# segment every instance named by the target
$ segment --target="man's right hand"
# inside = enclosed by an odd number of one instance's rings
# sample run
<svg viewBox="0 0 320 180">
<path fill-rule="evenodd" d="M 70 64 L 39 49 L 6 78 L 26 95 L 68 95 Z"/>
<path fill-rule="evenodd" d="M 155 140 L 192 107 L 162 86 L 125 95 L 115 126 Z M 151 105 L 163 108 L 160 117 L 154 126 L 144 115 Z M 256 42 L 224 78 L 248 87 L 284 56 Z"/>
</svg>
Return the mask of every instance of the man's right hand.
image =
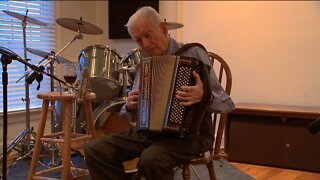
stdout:
<svg viewBox="0 0 320 180">
<path fill-rule="evenodd" d="M 136 110 L 138 107 L 139 90 L 140 89 L 135 89 L 131 91 L 128 94 L 126 105 L 129 110 Z"/>
</svg>

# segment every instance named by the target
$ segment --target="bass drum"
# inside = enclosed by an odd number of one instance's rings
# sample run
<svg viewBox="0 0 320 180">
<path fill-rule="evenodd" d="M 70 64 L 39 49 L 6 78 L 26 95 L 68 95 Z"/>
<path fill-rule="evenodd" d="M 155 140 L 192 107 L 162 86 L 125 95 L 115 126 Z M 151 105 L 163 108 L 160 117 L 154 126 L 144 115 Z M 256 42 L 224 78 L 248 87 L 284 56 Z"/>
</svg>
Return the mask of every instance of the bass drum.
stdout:
<svg viewBox="0 0 320 180">
<path fill-rule="evenodd" d="M 96 130 L 97 136 L 98 137 L 109 134 L 123 131 L 124 130 L 131 126 L 131 125 L 130 121 L 126 119 L 121 117 L 119 114 L 121 107 L 125 104 L 126 100 L 123 98 L 115 98 L 113 99 L 103 103 L 94 110 L 93 114 L 93 118 Z"/>
<path fill-rule="evenodd" d="M 121 132 L 123 131 L 132 125 L 129 120 L 128 120 L 124 118 L 119 115 L 121 108 L 125 103 L 126 102 L 125 98 L 115 98 L 111 100 L 102 104 L 95 109 L 93 113 L 93 117 L 96 130 L 96 134 L 98 138 L 99 137 L 107 135 L 113 133 Z M 137 164 L 139 160 L 139 158 L 135 158 L 137 159 L 130 160 L 123 163 L 126 173 L 132 173 L 137 171 Z"/>
<path fill-rule="evenodd" d="M 107 46 L 99 45 L 92 45 L 82 50 L 79 56 L 80 72 L 86 66 L 89 70 L 90 74 L 88 84 L 89 89 L 97 95 L 95 101 L 101 102 L 119 96 L 121 92 L 121 88 L 122 84 L 119 80 L 118 65 L 121 59 L 121 57 L 117 51 Z"/>
<path fill-rule="evenodd" d="M 78 103 L 75 101 L 74 100 L 72 111 L 72 125 L 71 129 L 73 133 L 87 133 L 87 129 L 86 118 L 85 110 L 83 105 Z M 55 101 L 55 119 L 53 128 L 53 132 L 58 132 L 62 131 L 62 119 L 65 115 L 63 103 L 60 102 L 62 101 Z M 96 109 L 102 103 L 98 102 L 91 102 L 92 109 Z"/>
</svg>

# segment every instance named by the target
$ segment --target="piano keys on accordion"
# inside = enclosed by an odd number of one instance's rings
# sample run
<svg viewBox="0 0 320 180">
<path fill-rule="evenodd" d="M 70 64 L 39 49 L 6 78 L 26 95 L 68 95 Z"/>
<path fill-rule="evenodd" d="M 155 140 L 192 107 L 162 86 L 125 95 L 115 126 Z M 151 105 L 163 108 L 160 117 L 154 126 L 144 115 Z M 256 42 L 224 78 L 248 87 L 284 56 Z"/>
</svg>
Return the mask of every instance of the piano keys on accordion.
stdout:
<svg viewBox="0 0 320 180">
<path fill-rule="evenodd" d="M 168 55 L 166 56 L 162 56 L 143 58 L 140 65 L 140 73 L 139 102 L 137 125 L 138 131 L 144 131 L 164 133 L 171 134 L 176 136 L 185 137 L 191 132 L 194 122 L 197 110 L 197 105 L 187 106 L 179 105 L 180 101 L 175 97 L 176 91 L 181 90 L 181 86 L 195 85 L 195 81 L 192 72 L 195 71 L 201 76 L 202 66 L 202 62 L 194 58 Z"/>
</svg>

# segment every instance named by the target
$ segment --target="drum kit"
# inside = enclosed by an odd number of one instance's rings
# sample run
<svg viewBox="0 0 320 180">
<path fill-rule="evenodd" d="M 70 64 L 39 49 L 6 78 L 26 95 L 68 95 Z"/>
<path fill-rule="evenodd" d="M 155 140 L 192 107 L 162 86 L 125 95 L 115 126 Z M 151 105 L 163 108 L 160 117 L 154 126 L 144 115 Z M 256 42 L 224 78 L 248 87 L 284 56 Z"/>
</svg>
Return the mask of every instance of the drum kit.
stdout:
<svg viewBox="0 0 320 180">
<path fill-rule="evenodd" d="M 103 30 L 95 25 L 81 19 L 63 18 L 56 19 L 56 23 L 62 27 L 70 30 L 76 32 L 76 34 L 71 41 L 66 44 L 59 52 L 47 52 L 40 50 L 26 47 L 26 40 L 25 30 L 27 22 L 40 26 L 47 26 L 47 24 L 26 15 L 22 15 L 17 13 L 3 10 L 6 14 L 22 21 L 24 37 L 24 59 L 27 60 L 27 51 L 38 56 L 44 58 L 35 67 L 45 67 L 50 64 L 50 74 L 43 71 L 37 72 L 33 69 L 28 71 L 27 65 L 25 69 L 25 75 L 19 79 L 17 82 L 24 78 L 31 77 L 33 73 L 39 73 L 51 76 L 51 91 L 55 91 L 53 80 L 57 80 L 68 88 L 72 88 L 75 92 L 79 93 L 81 87 L 79 82 L 85 80 L 80 75 L 83 69 L 87 68 L 89 72 L 87 83 L 86 91 L 95 92 L 96 98 L 93 104 L 94 111 L 93 112 L 94 119 L 98 134 L 107 134 L 116 129 L 110 126 L 119 126 L 112 123 L 109 119 L 120 118 L 117 114 L 122 106 L 126 101 L 127 92 L 129 91 L 133 83 L 134 78 L 141 59 L 141 57 L 147 56 L 142 50 L 138 48 L 131 51 L 122 58 L 118 51 L 106 45 L 92 45 L 85 48 L 80 52 L 78 59 L 78 75 L 76 83 L 72 84 L 58 78 L 53 75 L 54 62 L 65 64 L 73 63 L 73 62 L 58 55 L 75 41 L 83 39 L 83 34 L 98 35 L 103 33 Z M 81 104 L 75 102 L 74 111 L 74 121 L 73 125 L 74 131 L 86 131 L 85 121 L 81 118 L 86 116 L 77 113 L 77 109 L 81 108 Z M 56 112 L 55 117 L 51 117 L 54 123 L 51 123 L 51 131 L 57 131 L 61 125 L 61 118 L 64 112 L 58 103 L 54 104 Z M 167 22 L 166 23 L 169 30 L 176 29 L 183 27 L 181 23 Z M 14 148 L 21 139 L 21 135 L 18 136 L 9 147 L 8 151 Z M 27 130 L 30 131 L 29 108 L 28 104 L 26 108 L 27 124 Z M 120 129 L 131 125 L 127 123 L 119 125 Z M 26 86 L 27 104 L 29 103 L 28 92 L 30 90 Z"/>
</svg>

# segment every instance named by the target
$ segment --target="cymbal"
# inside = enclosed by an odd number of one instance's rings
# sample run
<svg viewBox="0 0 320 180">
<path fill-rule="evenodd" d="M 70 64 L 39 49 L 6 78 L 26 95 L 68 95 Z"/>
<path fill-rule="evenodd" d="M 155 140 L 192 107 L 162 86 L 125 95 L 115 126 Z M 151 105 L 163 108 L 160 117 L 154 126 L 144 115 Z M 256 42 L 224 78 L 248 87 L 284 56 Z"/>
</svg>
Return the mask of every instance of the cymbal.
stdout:
<svg viewBox="0 0 320 180">
<path fill-rule="evenodd" d="M 49 53 L 39 50 L 30 48 L 26 48 L 27 51 L 34 54 L 44 58 L 47 58 L 51 55 L 53 54 Z M 72 61 L 66 59 L 58 56 L 56 56 L 56 60 L 59 62 L 64 63 L 72 63 Z"/>
<path fill-rule="evenodd" d="M 184 25 L 180 23 L 174 22 L 165 22 L 167 26 L 168 30 L 172 30 L 182 28 Z"/>
<path fill-rule="evenodd" d="M 43 26 L 47 26 L 47 24 L 35 19 L 25 15 L 18 14 L 18 13 L 5 10 L 3 10 L 3 12 L 11 16 L 23 21 L 24 20 L 26 19 L 27 22 L 38 25 Z"/>
<path fill-rule="evenodd" d="M 87 34 L 96 34 L 96 35 L 104 33 L 102 32 L 104 31 L 95 25 L 84 21 L 83 21 L 81 17 L 80 20 L 68 18 L 60 18 L 56 20 L 56 21 L 59 25 L 65 28 L 73 31 L 82 33 Z"/>
</svg>

